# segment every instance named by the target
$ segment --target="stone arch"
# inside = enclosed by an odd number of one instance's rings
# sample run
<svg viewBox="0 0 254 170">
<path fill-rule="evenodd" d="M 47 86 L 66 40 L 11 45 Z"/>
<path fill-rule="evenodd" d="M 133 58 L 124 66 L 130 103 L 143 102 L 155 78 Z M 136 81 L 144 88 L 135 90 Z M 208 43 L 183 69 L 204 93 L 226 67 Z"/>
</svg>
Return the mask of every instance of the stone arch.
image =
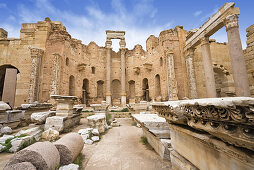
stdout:
<svg viewBox="0 0 254 170">
<path fill-rule="evenodd" d="M 69 95 L 71 96 L 75 96 L 75 78 L 72 74 L 69 78 Z"/>
<path fill-rule="evenodd" d="M 120 97 L 121 89 L 121 83 L 118 79 L 114 79 L 112 82 L 112 99 L 120 99 L 121 95 Z"/>
<path fill-rule="evenodd" d="M 89 80 L 87 79 L 83 79 L 82 94 L 82 103 L 84 104 L 88 104 L 89 96 Z"/>
<path fill-rule="evenodd" d="M 129 83 L 129 99 L 135 99 L 135 81 L 133 80 L 131 80 L 127 83 Z"/>
<path fill-rule="evenodd" d="M 142 82 L 142 86 L 143 96 L 142 95 L 143 100 L 148 101 L 149 101 L 149 88 L 148 79 L 146 78 L 144 78 Z"/>
<path fill-rule="evenodd" d="M 213 68 L 214 72 L 215 80 L 216 89 L 217 97 L 230 97 L 235 96 L 235 93 L 233 80 L 232 76 L 229 72 L 223 65 L 213 64 Z"/>
<path fill-rule="evenodd" d="M 104 81 L 100 80 L 98 81 L 97 82 L 97 98 L 104 98 Z"/>
<path fill-rule="evenodd" d="M 155 89 L 155 99 L 159 101 L 161 100 L 161 87 L 160 80 L 160 76 L 158 73 L 155 77 L 155 87 L 154 85 Z"/>
<path fill-rule="evenodd" d="M 17 74 L 20 73 L 18 69 L 15 66 L 6 64 L 7 65 L 1 65 L 0 68 L 0 101 L 2 100 L 7 103 L 12 107 L 14 107 L 16 91 L 16 88 Z"/>
</svg>

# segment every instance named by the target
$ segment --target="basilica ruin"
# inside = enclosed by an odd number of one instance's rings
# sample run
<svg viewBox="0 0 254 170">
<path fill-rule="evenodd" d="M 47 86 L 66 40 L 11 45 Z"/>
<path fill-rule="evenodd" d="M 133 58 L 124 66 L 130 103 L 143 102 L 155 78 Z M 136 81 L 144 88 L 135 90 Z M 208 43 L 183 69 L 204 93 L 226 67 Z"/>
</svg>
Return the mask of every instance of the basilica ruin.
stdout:
<svg viewBox="0 0 254 170">
<path fill-rule="evenodd" d="M 141 127 L 150 144 L 161 157 L 167 157 L 171 163 L 173 169 L 254 169 L 253 155 L 254 149 L 253 127 L 254 91 L 254 24 L 247 28 L 247 47 L 243 51 L 239 31 L 238 18 L 241 8 L 235 7 L 235 3 L 226 3 L 199 28 L 186 31 L 183 26 L 176 26 L 175 28 L 161 31 L 158 37 L 151 35 L 146 40 L 146 51 L 139 43 L 132 49 L 125 48 L 128 41 L 124 36 L 129 32 L 114 30 L 105 30 L 105 46 L 99 46 L 93 41 L 86 45 L 79 40 L 72 38 L 61 21 L 51 21 L 48 17 L 36 23 L 22 23 L 19 38 L 8 38 L 8 31 L 0 27 L 0 102 L 7 104 L 6 109 L 0 109 L 0 124 L 10 126 L 17 122 L 29 112 L 28 120 L 34 112 L 43 112 L 51 110 L 43 120 L 35 120 L 41 124 L 45 124 L 44 130 L 54 129 L 61 133 L 66 129 L 79 124 L 81 114 L 92 108 L 96 115 L 104 111 L 107 115 L 110 110 L 128 108 L 132 117 Z M 221 43 L 209 38 L 220 29 L 226 29 L 228 42 Z M 92 124 L 94 129 L 102 129 L 99 133 L 104 133 L 106 115 L 97 117 Z M 120 39 L 118 52 L 112 51 L 112 39 Z M 81 149 L 75 150 L 75 155 L 69 160 L 70 164 L 83 148 L 83 144 Z M 15 114 L 12 124 L 7 124 L 11 116 Z M 79 143 L 84 143 L 79 137 L 72 134 Z M 104 126 L 95 124 L 102 121 Z M 149 118 L 150 113 L 158 113 L 153 115 Z M 13 126 L 15 128 L 22 125 L 20 124 Z M 61 150 L 59 150 L 60 158 L 61 165 Z M 143 118 L 141 112 L 147 116 Z M 56 167 L 53 162 L 51 168 Z M 83 135 L 84 130 L 78 133 Z M 8 166 L 15 164 L 9 162 Z M 31 163 L 38 168 L 37 164 Z"/>
</svg>

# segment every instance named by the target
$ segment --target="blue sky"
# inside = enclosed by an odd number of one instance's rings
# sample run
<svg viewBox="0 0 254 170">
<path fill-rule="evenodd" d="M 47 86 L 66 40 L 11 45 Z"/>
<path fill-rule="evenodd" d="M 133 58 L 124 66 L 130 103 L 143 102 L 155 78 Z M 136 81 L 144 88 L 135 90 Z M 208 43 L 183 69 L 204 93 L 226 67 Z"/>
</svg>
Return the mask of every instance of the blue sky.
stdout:
<svg viewBox="0 0 254 170">
<path fill-rule="evenodd" d="M 122 30 L 126 31 L 126 42 L 129 49 L 133 48 L 135 44 L 141 44 L 145 48 L 146 39 L 151 35 L 158 36 L 162 30 L 173 28 L 178 25 L 182 25 L 187 30 L 199 27 L 227 1 L 221 0 L 136 0 L 0 0 L 0 26 L 9 32 L 9 37 L 19 37 L 21 23 L 32 23 L 43 20 L 47 16 L 53 21 L 60 21 L 66 26 L 67 30 L 73 37 L 82 40 L 83 44 L 87 44 L 91 41 L 95 41 L 99 46 L 104 46 L 106 37 L 105 30 Z M 239 19 L 240 31 L 243 47 L 246 48 L 246 28 L 254 23 L 254 16 L 253 12 L 254 0 L 237 0 L 235 6 L 240 8 L 241 12 Z M 227 38 L 225 28 L 223 28 L 211 37 L 220 42 L 227 42 Z M 116 39 L 113 43 L 113 47 L 116 51 L 120 45 Z"/>
</svg>

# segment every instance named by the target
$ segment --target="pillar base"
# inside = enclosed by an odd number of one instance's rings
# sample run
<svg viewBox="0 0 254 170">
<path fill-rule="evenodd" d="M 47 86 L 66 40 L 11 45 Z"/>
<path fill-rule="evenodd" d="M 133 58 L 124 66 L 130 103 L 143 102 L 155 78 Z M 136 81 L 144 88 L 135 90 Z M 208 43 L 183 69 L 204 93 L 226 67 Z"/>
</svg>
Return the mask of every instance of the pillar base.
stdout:
<svg viewBox="0 0 254 170">
<path fill-rule="evenodd" d="M 122 95 L 121 98 L 121 106 L 124 107 L 126 106 L 126 95 Z"/>
<path fill-rule="evenodd" d="M 111 105 L 111 95 L 112 94 L 108 93 L 106 95 L 106 104 Z"/>
</svg>

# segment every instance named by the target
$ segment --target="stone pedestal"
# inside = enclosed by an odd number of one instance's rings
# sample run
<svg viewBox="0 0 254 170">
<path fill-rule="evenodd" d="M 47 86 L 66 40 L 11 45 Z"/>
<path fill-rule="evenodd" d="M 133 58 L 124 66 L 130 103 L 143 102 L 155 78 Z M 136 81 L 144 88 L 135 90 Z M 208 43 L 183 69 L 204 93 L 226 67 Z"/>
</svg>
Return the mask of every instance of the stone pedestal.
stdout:
<svg viewBox="0 0 254 170">
<path fill-rule="evenodd" d="M 248 80 L 248 77 L 246 69 L 246 64 L 244 58 L 241 41 L 240 38 L 238 20 L 238 15 L 229 15 L 225 20 L 225 25 L 227 33 L 228 39 L 229 51 L 232 68 L 233 77 L 235 86 L 236 96 L 246 96 L 246 97 L 250 96 L 250 92 Z"/>
<path fill-rule="evenodd" d="M 126 93 L 122 93 L 121 96 L 121 105 L 122 107 L 126 107 Z"/>
<path fill-rule="evenodd" d="M 56 116 L 72 116 L 73 114 L 73 110 L 74 112 L 73 108 L 75 100 L 77 100 L 77 97 L 73 96 L 65 96 L 55 95 L 51 95 L 51 98 L 56 100 L 57 104 L 56 112 Z"/>
<path fill-rule="evenodd" d="M 206 88 L 207 92 L 207 96 L 208 98 L 212 98 L 216 97 L 216 90 L 214 74 L 212 62 L 211 55 L 209 40 L 209 37 L 203 37 L 201 40 L 201 46 L 202 50 L 203 62 L 205 77 Z"/>
</svg>

